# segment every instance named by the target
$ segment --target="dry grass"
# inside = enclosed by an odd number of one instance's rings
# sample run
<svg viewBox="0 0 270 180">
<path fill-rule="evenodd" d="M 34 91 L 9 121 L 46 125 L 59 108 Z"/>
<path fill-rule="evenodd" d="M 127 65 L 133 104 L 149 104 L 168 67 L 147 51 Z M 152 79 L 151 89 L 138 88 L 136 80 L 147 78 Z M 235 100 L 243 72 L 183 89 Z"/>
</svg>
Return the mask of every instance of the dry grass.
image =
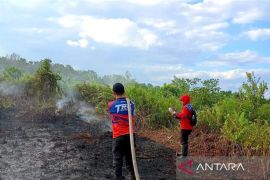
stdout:
<svg viewBox="0 0 270 180">
<path fill-rule="evenodd" d="M 191 135 L 189 141 L 190 147 L 190 155 L 195 156 L 270 156 L 270 149 L 259 149 L 252 147 L 245 148 L 239 144 L 228 141 L 225 137 L 222 136 L 220 132 L 208 130 L 207 128 L 201 127 L 195 127 Z M 180 134 L 179 129 L 170 130 L 168 129 L 151 130 L 147 129 L 143 129 L 138 132 L 139 136 L 143 137 L 148 138 L 154 141 L 162 144 L 171 149 L 175 151 L 180 151 Z"/>
</svg>

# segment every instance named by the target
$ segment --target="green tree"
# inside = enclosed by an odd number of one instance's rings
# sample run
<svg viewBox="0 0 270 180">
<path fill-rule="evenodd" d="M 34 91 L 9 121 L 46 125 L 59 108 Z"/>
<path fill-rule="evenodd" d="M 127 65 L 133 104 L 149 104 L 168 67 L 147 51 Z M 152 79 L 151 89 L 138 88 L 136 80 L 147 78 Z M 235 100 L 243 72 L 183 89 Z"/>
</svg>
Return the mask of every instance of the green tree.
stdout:
<svg viewBox="0 0 270 180">
<path fill-rule="evenodd" d="M 176 87 L 178 88 L 178 92 L 182 94 L 184 93 L 188 93 L 190 91 L 191 85 L 189 82 L 189 80 L 182 78 L 174 77 L 174 79 L 173 79 L 171 84 Z M 179 97 L 179 94 L 178 95 Z"/>
<path fill-rule="evenodd" d="M 41 100 L 45 101 L 49 100 L 54 99 L 56 95 L 60 93 L 60 89 L 58 85 L 58 81 L 61 80 L 61 76 L 59 74 L 52 72 L 51 67 L 51 60 L 49 59 L 45 59 L 41 61 L 41 65 L 40 66 L 36 72 L 34 76 L 30 82 L 30 89 L 32 90 L 31 94 L 36 94 L 39 98 Z"/>
<path fill-rule="evenodd" d="M 257 116 L 257 111 L 262 105 L 266 101 L 264 97 L 265 94 L 268 89 L 267 83 L 263 81 L 262 82 L 260 78 L 256 78 L 253 72 L 251 73 L 247 72 L 246 74 L 247 78 L 247 82 L 245 82 L 243 83 L 239 93 L 240 97 L 240 99 L 243 103 L 242 104 L 242 108 L 244 112 L 245 110 L 247 115 L 248 114 L 249 119 L 254 120 L 258 115 Z"/>
<path fill-rule="evenodd" d="M 220 93 L 219 80 L 217 79 L 210 79 L 206 80 L 200 81 L 201 86 L 194 87 L 191 92 L 190 94 L 191 94 L 193 100 L 192 102 L 194 106 L 198 109 L 202 109 L 205 107 L 209 108 L 210 107 L 211 107 L 222 99 L 223 95 Z"/>
<path fill-rule="evenodd" d="M 198 78 L 189 79 L 187 78 L 179 78 L 175 76 L 171 83 L 167 84 L 164 84 L 161 88 L 161 89 L 166 97 L 169 96 L 174 96 L 178 97 L 184 94 L 189 93 L 197 86 L 200 81 L 200 79 Z"/>
</svg>

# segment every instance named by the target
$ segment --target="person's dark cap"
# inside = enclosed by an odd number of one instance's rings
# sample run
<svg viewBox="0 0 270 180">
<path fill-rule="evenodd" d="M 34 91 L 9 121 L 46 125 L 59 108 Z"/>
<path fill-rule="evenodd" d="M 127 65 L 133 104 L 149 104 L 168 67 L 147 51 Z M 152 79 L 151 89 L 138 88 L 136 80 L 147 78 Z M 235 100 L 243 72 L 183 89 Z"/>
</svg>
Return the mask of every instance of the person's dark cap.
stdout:
<svg viewBox="0 0 270 180">
<path fill-rule="evenodd" d="M 119 83 L 115 83 L 113 86 L 113 89 L 112 89 L 114 93 L 119 94 L 117 95 L 121 95 L 125 93 L 125 90 L 123 84 Z"/>
</svg>

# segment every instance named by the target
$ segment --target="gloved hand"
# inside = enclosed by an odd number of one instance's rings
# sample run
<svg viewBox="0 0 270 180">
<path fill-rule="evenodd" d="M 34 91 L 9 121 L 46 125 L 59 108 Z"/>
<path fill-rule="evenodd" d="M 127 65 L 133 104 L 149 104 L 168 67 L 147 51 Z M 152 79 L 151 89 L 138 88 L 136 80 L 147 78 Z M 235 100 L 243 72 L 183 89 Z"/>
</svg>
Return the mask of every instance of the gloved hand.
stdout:
<svg viewBox="0 0 270 180">
<path fill-rule="evenodd" d="M 171 115 L 175 116 L 176 114 L 176 112 L 173 108 L 169 107 L 169 109 L 168 109 L 171 114 Z"/>
</svg>

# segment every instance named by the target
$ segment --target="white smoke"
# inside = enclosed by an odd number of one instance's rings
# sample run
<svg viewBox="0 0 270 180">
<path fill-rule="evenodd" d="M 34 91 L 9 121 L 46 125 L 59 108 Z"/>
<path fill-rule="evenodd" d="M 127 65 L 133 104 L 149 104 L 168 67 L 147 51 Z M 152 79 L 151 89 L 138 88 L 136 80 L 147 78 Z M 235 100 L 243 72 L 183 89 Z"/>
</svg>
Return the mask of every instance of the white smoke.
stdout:
<svg viewBox="0 0 270 180">
<path fill-rule="evenodd" d="M 0 82 L 0 94 L 3 95 L 22 95 L 24 91 L 25 85 L 23 84 L 13 84 L 5 81 L 1 81 L 3 82 Z"/>
<path fill-rule="evenodd" d="M 80 101 L 74 98 L 74 96 L 72 97 L 65 97 L 56 101 L 57 111 L 56 109 L 56 114 L 58 114 L 58 115 L 62 112 L 67 111 L 71 111 L 75 113 L 80 119 L 88 123 L 90 123 L 99 124 L 99 128 L 103 130 L 104 131 L 110 131 L 111 129 L 111 125 L 109 121 L 104 119 L 99 118 L 96 114 L 95 108 L 92 106 L 86 103 L 87 102 Z M 68 107 L 71 106 L 72 106 L 72 108 Z"/>
<path fill-rule="evenodd" d="M 95 114 L 95 109 L 91 106 L 85 103 L 86 102 L 78 101 L 77 106 L 78 106 L 78 110 L 76 114 L 83 120 L 87 122 L 90 122 L 96 120 L 100 120 L 97 116 L 93 115 Z"/>
<path fill-rule="evenodd" d="M 70 97 L 67 97 L 60 99 L 56 101 L 57 110 L 59 111 L 63 110 L 65 106 L 67 106 L 68 103 L 73 101 L 74 100 Z"/>
</svg>

